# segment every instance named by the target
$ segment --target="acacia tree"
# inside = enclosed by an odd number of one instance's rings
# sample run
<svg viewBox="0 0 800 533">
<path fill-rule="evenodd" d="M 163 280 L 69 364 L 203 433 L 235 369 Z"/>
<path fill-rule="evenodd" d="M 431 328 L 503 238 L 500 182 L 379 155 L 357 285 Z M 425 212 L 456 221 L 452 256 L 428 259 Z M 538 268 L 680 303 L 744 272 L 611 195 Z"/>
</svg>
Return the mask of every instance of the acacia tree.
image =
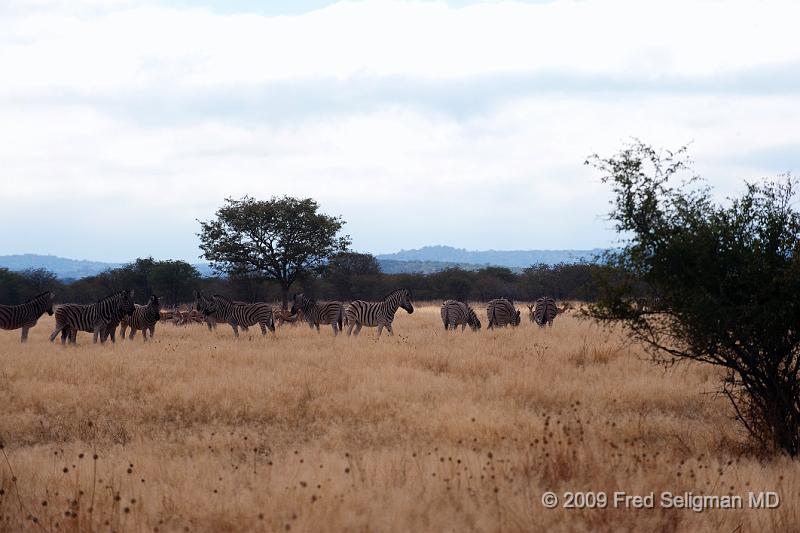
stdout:
<svg viewBox="0 0 800 533">
<path fill-rule="evenodd" d="M 260 277 L 278 282 L 281 286 L 283 307 L 287 308 L 289 288 L 297 278 L 320 268 L 330 256 L 347 250 L 351 242 L 349 235 L 338 235 L 345 222 L 340 217 L 330 216 L 318 212 L 319 206 L 312 198 L 300 199 L 286 196 L 259 200 L 246 196 L 240 199 L 227 198 L 224 205 L 216 211 L 216 220 L 200 221 L 201 229 L 199 235 L 204 258 L 211 262 L 212 268 L 232 276 Z"/>
<path fill-rule="evenodd" d="M 637 141 L 609 159 L 592 156 L 587 162 L 603 172 L 603 182 L 610 184 L 615 195 L 610 216 L 623 240 L 623 247 L 607 254 L 605 272 L 599 279 L 599 299 L 588 311 L 596 320 L 622 324 L 634 339 L 641 342 L 658 362 L 689 360 L 714 365 L 725 370 L 721 391 L 731 402 L 736 418 L 764 450 L 779 450 L 797 458 L 800 448 L 800 298 L 800 214 L 794 209 L 797 181 L 791 178 L 747 184 L 742 196 L 720 204 L 714 201 L 709 187 L 690 173 L 685 149 L 661 153 Z M 643 292 L 649 296 L 643 301 L 632 296 Z"/>
</svg>

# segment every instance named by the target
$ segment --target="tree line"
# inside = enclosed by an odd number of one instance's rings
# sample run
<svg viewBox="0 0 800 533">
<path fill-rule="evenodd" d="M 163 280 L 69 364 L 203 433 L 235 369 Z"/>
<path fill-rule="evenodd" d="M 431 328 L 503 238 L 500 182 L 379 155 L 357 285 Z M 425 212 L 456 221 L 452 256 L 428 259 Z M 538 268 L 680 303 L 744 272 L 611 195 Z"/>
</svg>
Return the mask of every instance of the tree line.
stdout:
<svg viewBox="0 0 800 533">
<path fill-rule="evenodd" d="M 305 272 L 288 287 L 291 292 L 302 292 L 318 300 L 351 301 L 355 299 L 379 300 L 390 291 L 400 287 L 409 289 L 416 301 L 436 301 L 450 298 L 468 301 L 486 301 L 500 296 L 523 301 L 533 300 L 544 295 L 565 300 L 595 301 L 597 290 L 594 279 L 599 268 L 591 264 L 534 265 L 518 273 L 504 267 L 488 267 L 474 271 L 454 268 L 430 274 L 416 273 L 388 274 L 381 271 L 378 261 L 370 253 L 342 252 L 329 258 L 319 267 Z M 14 272 L 0 268 L 0 302 L 8 304 L 22 303 L 35 295 L 48 290 L 56 292 L 56 302 L 90 303 L 122 288 L 134 288 L 137 301 L 145 302 L 153 293 L 160 297 L 163 305 L 169 307 L 193 302 L 193 291 L 199 289 L 208 294 L 220 293 L 235 300 L 281 302 L 284 290 L 280 282 L 254 274 L 233 274 L 225 276 L 204 277 L 190 264 L 181 260 L 161 261 L 150 258 L 140 258 L 126 265 L 92 276 L 72 281 L 62 281 L 53 273 L 43 269 Z"/>
</svg>

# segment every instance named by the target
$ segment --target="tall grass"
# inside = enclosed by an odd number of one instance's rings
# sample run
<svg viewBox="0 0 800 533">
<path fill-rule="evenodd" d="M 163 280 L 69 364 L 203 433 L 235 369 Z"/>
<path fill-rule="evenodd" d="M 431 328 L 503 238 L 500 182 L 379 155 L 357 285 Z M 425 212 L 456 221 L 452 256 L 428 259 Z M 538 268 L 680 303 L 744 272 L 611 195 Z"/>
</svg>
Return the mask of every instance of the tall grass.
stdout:
<svg viewBox="0 0 800 533">
<path fill-rule="evenodd" d="M 304 326 L 279 328 L 276 336 L 264 337 L 252 330 L 235 341 L 227 325 L 209 333 L 204 326 L 158 325 L 154 342 L 120 342 L 112 346 L 92 345 L 90 335 L 79 335 L 77 349 L 46 342 L 53 321 L 44 319 L 22 347 L 17 332 L 0 332 L 0 437 L 4 443 L 0 464 L 0 531 L 276 531 L 565 531 L 672 530 L 697 531 L 793 530 L 800 521 L 800 468 L 788 459 L 761 459 L 751 453 L 724 400 L 712 394 L 719 378 L 715 370 L 690 364 L 664 370 L 649 363 L 620 336 L 568 315 L 558 317 L 553 328 L 540 329 L 524 320 L 522 326 L 480 333 L 443 331 L 437 306 L 419 306 L 412 316 L 399 311 L 394 336 L 377 339 L 369 328 L 358 338 L 334 337 L 328 329 L 319 334 Z M 574 490 L 724 494 L 760 490 L 779 491 L 783 504 L 774 510 L 586 510 L 544 509 L 539 500 L 544 490 Z"/>
</svg>

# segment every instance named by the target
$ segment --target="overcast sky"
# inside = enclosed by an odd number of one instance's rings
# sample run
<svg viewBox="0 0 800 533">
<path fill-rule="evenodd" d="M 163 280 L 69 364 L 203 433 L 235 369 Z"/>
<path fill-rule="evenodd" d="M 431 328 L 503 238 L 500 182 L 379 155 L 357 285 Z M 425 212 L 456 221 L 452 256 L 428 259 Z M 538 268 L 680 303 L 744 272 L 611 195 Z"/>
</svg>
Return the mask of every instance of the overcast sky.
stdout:
<svg viewBox="0 0 800 533">
<path fill-rule="evenodd" d="M 608 156 L 633 136 L 668 149 L 690 142 L 697 170 L 723 195 L 741 191 L 743 181 L 800 169 L 800 1 L 725 1 L 557 0 L 548 2 L 440 1 L 206 0 L 1 0 L 0 5 L 0 213 L 0 253 L 48 253 L 75 258 L 122 261 L 144 256 L 198 260 L 196 219 L 209 219 L 225 197 L 287 195 L 314 197 L 328 214 L 342 215 L 357 250 L 378 253 L 439 243 L 474 249 L 590 248 L 608 246 L 615 238 L 603 216 L 608 210 L 609 191 L 583 162 L 592 151 Z"/>
</svg>

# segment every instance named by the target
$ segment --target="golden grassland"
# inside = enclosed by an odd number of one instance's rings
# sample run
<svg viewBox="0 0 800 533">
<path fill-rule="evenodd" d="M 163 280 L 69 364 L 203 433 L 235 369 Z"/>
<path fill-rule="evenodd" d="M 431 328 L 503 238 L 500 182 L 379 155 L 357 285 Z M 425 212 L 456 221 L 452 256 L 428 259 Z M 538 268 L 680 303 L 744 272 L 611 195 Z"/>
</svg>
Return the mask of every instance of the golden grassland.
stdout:
<svg viewBox="0 0 800 533">
<path fill-rule="evenodd" d="M 399 310 L 393 337 L 375 338 L 375 329 L 364 329 L 359 338 L 335 338 L 326 326 L 319 335 L 304 325 L 280 327 L 276 335 L 262 338 L 256 327 L 236 341 L 229 327 L 157 325 L 155 342 L 129 341 L 92 346 L 90 334 L 79 334 L 77 348 L 46 342 L 54 321 L 45 316 L 23 347 L 18 332 L 0 332 L 0 437 L 5 445 L 0 460 L 0 531 L 620 531 L 796 531 L 800 522 L 800 467 L 786 458 L 760 458 L 751 452 L 724 399 L 713 394 L 720 377 L 715 369 L 687 364 L 666 369 L 651 364 L 639 349 L 625 344 L 622 336 L 570 315 L 558 316 L 553 329 L 540 329 L 525 320 L 520 327 L 478 333 L 443 331 L 437 305 L 419 306 L 413 316 Z M 539 500 L 544 490 L 646 493 L 744 494 L 748 491 L 774 490 L 782 497 L 780 508 L 723 510 L 645 509 L 544 509 Z"/>
</svg>

